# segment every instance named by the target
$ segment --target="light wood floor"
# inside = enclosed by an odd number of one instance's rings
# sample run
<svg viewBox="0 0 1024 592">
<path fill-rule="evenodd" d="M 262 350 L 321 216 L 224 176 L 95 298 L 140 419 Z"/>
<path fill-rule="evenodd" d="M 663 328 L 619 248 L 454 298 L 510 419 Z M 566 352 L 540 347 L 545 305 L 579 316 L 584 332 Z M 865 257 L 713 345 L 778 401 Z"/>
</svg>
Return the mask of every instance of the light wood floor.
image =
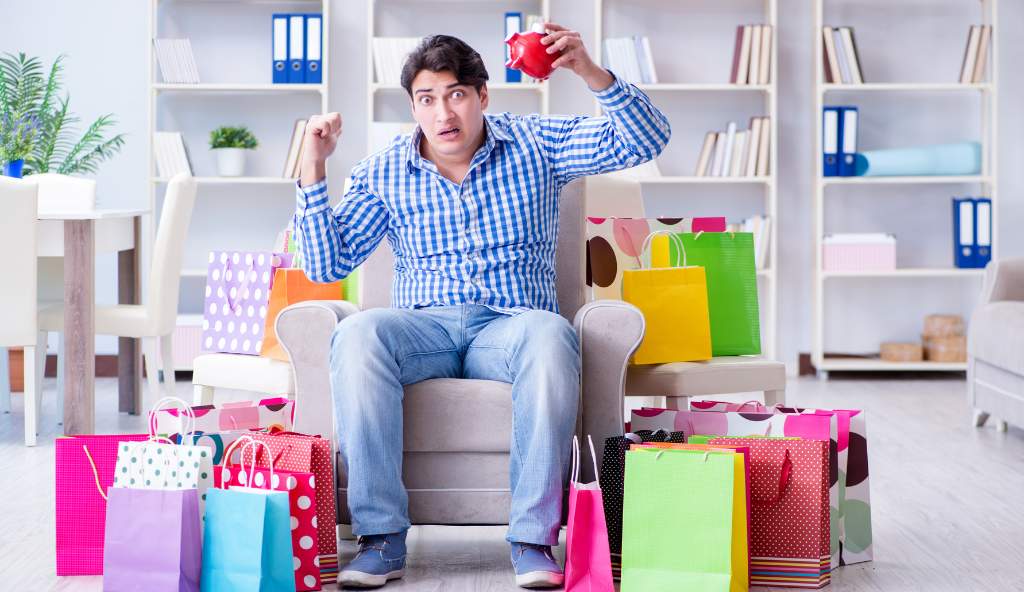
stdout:
<svg viewBox="0 0 1024 592">
<path fill-rule="evenodd" d="M 1024 432 L 1014 427 L 1001 434 L 992 427 L 972 428 L 961 379 L 925 380 L 795 380 L 789 385 L 788 402 L 804 405 L 867 409 L 875 550 L 875 562 L 842 568 L 833 576 L 832 591 L 929 591 L 1024 590 Z M 101 590 L 100 578 L 55 578 L 53 509 L 54 499 L 53 437 L 57 432 L 53 381 L 47 379 L 40 446 L 24 449 L 20 397 L 16 397 L 14 412 L 0 417 L 0 590 Z M 412 530 L 410 563 L 405 580 L 388 585 L 388 590 L 479 592 L 514 590 L 502 527 L 419 527 Z M 145 425 L 139 418 L 116 414 L 116 380 L 97 379 L 98 430 L 102 432 L 139 432 Z M 190 385 L 180 382 L 177 388 L 186 399 L 190 396 Z M 352 544 L 345 544 L 343 558 L 352 554 Z"/>
</svg>

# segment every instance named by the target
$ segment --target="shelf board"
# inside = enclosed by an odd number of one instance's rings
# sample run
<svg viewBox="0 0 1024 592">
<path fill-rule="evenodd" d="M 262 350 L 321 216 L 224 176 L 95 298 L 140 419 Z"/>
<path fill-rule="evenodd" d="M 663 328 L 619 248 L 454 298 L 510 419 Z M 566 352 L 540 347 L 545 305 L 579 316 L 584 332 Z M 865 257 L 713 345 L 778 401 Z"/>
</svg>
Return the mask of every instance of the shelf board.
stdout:
<svg viewBox="0 0 1024 592">
<path fill-rule="evenodd" d="M 927 268 L 904 268 L 887 271 L 861 271 L 853 272 L 825 271 L 820 274 L 823 279 L 836 278 L 964 278 L 983 277 L 984 269 Z"/>
<path fill-rule="evenodd" d="M 765 184 L 771 182 L 771 177 L 708 177 L 686 176 L 654 176 L 637 179 L 641 184 Z"/>
<path fill-rule="evenodd" d="M 871 92 L 941 92 L 988 91 L 992 90 L 992 85 L 988 83 L 971 84 L 951 83 L 867 83 L 863 84 L 823 84 L 819 86 L 820 92 L 858 92 L 862 91 Z"/>
<path fill-rule="evenodd" d="M 820 182 L 824 185 L 895 184 L 989 184 L 993 181 L 990 176 L 974 175 L 966 175 L 964 176 L 864 176 L 842 177 L 819 177 Z"/>
<path fill-rule="evenodd" d="M 546 91 L 547 84 L 543 83 L 488 83 L 487 86 L 488 91 L 515 91 L 542 92 Z M 371 88 L 374 92 L 379 91 L 389 91 L 393 92 L 400 91 L 405 92 L 405 90 L 400 84 L 392 84 L 372 83 Z"/>
<path fill-rule="evenodd" d="M 227 185 L 250 184 L 279 185 L 294 185 L 297 179 L 280 177 L 205 177 L 201 176 L 193 179 L 200 184 Z M 168 178 L 152 178 L 154 182 L 162 184 L 169 182 Z"/>
<path fill-rule="evenodd" d="M 326 93 L 326 84 L 252 84 L 218 83 L 185 84 L 171 83 L 155 83 L 151 85 L 154 91 L 161 92 L 204 93 L 236 93 L 240 94 L 251 93 L 255 94 L 268 93 Z"/>
<path fill-rule="evenodd" d="M 823 362 L 814 366 L 819 370 L 830 371 L 944 371 L 948 372 L 957 371 L 966 371 L 967 367 L 966 363 L 960 362 L 955 363 L 933 362 L 890 362 L 875 358 L 825 358 Z"/>
<path fill-rule="evenodd" d="M 658 83 L 654 84 L 641 84 L 635 85 L 640 89 L 646 91 L 702 92 L 772 92 L 773 88 L 772 84 L 762 85 L 741 85 L 729 83 Z"/>
</svg>

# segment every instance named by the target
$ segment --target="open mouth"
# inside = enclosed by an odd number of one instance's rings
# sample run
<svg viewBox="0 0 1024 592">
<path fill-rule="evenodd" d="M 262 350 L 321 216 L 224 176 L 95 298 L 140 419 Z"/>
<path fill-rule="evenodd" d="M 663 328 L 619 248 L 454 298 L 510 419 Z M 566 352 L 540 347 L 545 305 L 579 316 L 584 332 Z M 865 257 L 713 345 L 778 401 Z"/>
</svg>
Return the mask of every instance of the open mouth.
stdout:
<svg viewBox="0 0 1024 592">
<path fill-rule="evenodd" d="M 449 139 L 456 137 L 460 131 L 460 129 L 456 127 L 452 127 L 441 131 L 438 133 L 439 137 Z"/>
</svg>

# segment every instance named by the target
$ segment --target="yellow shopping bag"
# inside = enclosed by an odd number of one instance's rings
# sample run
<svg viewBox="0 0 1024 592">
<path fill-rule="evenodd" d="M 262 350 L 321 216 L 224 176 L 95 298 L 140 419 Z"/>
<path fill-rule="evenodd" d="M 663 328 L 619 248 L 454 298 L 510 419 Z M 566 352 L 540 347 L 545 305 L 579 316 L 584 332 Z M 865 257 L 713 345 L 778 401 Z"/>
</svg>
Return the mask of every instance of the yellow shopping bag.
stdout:
<svg viewBox="0 0 1024 592">
<path fill-rule="evenodd" d="M 687 266 L 685 251 L 679 238 L 673 233 L 665 232 L 676 245 L 676 253 L 682 254 L 682 266 L 651 268 L 649 261 L 645 268 L 623 271 L 623 300 L 636 306 L 644 313 L 646 327 L 644 338 L 633 358 L 634 364 L 650 364 L 711 359 L 711 343 L 706 274 L 703 267 Z M 651 241 L 658 233 L 652 233 L 646 238 L 641 254 L 649 254 Z"/>
</svg>

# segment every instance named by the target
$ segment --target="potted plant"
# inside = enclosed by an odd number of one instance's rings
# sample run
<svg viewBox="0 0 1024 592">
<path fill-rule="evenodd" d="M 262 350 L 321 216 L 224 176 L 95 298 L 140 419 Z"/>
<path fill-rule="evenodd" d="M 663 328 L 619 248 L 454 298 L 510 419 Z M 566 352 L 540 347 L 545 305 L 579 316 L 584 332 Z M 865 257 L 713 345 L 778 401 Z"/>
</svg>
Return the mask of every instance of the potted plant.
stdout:
<svg viewBox="0 0 1024 592">
<path fill-rule="evenodd" d="M 221 176 L 240 176 L 244 174 L 246 150 L 255 149 L 258 145 L 257 139 L 245 126 L 234 127 L 222 126 L 210 132 L 210 148 L 217 154 L 218 171 Z"/>
<path fill-rule="evenodd" d="M 90 124 L 82 136 L 75 140 L 73 127 L 79 120 L 69 109 L 70 95 L 59 97 L 63 55 L 56 58 L 45 77 L 40 59 L 20 53 L 0 55 L 0 164 L 4 164 L 4 175 L 13 176 L 26 175 L 53 171 L 61 174 L 94 173 L 99 163 L 113 156 L 124 145 L 125 135 L 121 133 L 106 139 L 106 131 L 116 123 L 111 114 L 103 115 Z"/>
</svg>

